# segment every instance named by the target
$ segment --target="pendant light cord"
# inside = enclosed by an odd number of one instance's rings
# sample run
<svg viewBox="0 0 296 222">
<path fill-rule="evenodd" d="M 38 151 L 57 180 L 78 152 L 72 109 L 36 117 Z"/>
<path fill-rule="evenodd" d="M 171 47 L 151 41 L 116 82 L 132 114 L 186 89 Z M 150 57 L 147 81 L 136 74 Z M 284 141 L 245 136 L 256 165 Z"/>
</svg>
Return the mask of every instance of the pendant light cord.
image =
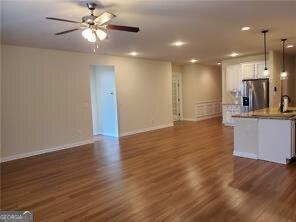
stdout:
<svg viewBox="0 0 296 222">
<path fill-rule="evenodd" d="M 265 65 L 265 70 L 267 70 L 267 56 L 266 53 L 267 55 L 266 47 L 267 49 L 266 44 L 266 32 L 267 34 L 268 30 L 263 30 L 262 32 L 264 35 L 264 51 Z"/>
<path fill-rule="evenodd" d="M 265 68 L 267 68 L 266 59 L 266 32 L 264 32 L 264 50 L 265 54 L 264 52 L 265 56 Z"/>
<path fill-rule="evenodd" d="M 285 43 L 287 39 L 282 39 L 283 55 L 283 72 L 285 72 Z"/>
</svg>

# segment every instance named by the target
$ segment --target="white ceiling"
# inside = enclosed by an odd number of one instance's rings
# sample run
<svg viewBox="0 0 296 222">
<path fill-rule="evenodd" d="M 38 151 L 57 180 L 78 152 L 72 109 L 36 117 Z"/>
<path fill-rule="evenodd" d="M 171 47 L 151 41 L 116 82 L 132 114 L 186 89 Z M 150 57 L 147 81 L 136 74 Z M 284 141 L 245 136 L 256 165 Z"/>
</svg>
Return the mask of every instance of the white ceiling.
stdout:
<svg viewBox="0 0 296 222">
<path fill-rule="evenodd" d="M 195 0 L 102 0 L 101 2 L 107 8 L 97 10 L 96 15 L 107 9 L 118 16 L 110 23 L 140 27 L 141 31 L 137 33 L 131 33 L 115 31 L 109 31 L 109 38 L 101 43 L 98 53 L 125 56 L 129 52 L 134 50 L 140 53 L 139 57 L 166 60 L 181 63 L 187 62 L 190 58 L 196 58 L 205 63 L 215 62 L 227 57 L 230 53 L 234 51 L 244 55 L 261 53 L 263 47 L 261 30 L 267 28 L 271 31 L 268 35 L 268 49 L 281 49 L 280 38 L 287 37 L 289 43 L 293 43 L 295 47 L 287 51 L 296 55 L 296 1 L 286 1 L 282 0 L 274 1 L 257 1 L 253 0 L 247 1 L 228 1 L 224 0 L 216 1 L 207 0 L 203 1 Z M 76 24 L 45 20 L 46 16 L 63 18 L 80 21 L 81 17 L 89 13 L 88 9 L 83 6 L 87 1 L 64 1 L 58 0 L 52 1 L 2 0 L 2 43 L 36 47 L 85 52 L 92 52 L 92 45 L 82 38 L 80 31 L 55 37 L 54 33 L 76 27 Z M 188 43 L 180 48 L 169 45 L 176 40 L 181 40 Z M 245 33 L 239 30 L 244 26 L 250 26 L 251 30 Z"/>
</svg>

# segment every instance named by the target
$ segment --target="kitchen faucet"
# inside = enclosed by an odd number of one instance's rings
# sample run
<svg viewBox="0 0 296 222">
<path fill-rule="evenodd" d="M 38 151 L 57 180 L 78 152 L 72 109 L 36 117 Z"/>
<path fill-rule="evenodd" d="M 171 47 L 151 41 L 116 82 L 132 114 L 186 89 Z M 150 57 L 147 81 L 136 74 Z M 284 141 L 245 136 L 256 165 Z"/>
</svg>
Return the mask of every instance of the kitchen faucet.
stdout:
<svg viewBox="0 0 296 222">
<path fill-rule="evenodd" d="M 291 101 L 288 95 L 282 95 L 281 98 L 280 108 L 280 112 L 287 112 L 288 110 L 288 105 Z"/>
</svg>

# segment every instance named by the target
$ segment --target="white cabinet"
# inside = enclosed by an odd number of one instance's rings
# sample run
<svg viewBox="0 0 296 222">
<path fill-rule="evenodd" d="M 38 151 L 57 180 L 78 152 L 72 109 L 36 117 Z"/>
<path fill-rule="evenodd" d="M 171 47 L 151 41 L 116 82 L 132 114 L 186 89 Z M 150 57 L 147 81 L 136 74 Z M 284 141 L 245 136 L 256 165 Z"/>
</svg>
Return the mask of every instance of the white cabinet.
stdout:
<svg viewBox="0 0 296 222">
<path fill-rule="evenodd" d="M 246 157 L 249 158 L 258 159 L 258 128 L 258 119 L 254 118 L 234 118 L 234 150 L 233 154 L 236 156 Z"/>
<path fill-rule="evenodd" d="M 232 113 L 231 109 L 223 108 L 223 124 L 229 126 L 233 125 L 232 124 Z"/>
<path fill-rule="evenodd" d="M 255 62 L 245 63 L 241 64 L 242 72 L 242 79 L 253 79 L 266 78 L 263 73 L 264 71 L 265 65 L 264 61 L 257 61 L 259 62 Z"/>
<path fill-rule="evenodd" d="M 266 78 L 263 73 L 264 71 L 265 66 L 264 61 L 258 61 L 254 62 L 243 63 L 239 64 L 229 65 L 226 68 L 226 91 L 231 92 L 235 92 L 240 91 L 240 89 L 241 81 L 245 79 L 253 79 Z"/>
<path fill-rule="evenodd" d="M 241 65 L 239 64 L 235 65 L 230 65 L 226 67 L 226 90 L 230 92 L 235 92 L 240 90 L 240 84 L 242 79 L 241 74 Z"/>
<path fill-rule="evenodd" d="M 229 104 L 230 105 L 223 105 L 223 124 L 227 126 L 233 126 L 234 124 L 234 118 L 232 118 L 233 115 L 240 114 L 240 105 L 237 105 L 233 104 L 233 105 Z"/>
<path fill-rule="evenodd" d="M 283 119 L 272 119 L 250 118 L 236 117 L 234 127 L 234 155 L 242 157 L 257 159 L 269 161 L 277 163 L 285 164 L 295 156 L 295 123 L 293 120 Z"/>
<path fill-rule="evenodd" d="M 255 63 L 255 72 L 256 78 L 266 78 L 268 77 L 264 76 L 264 72 L 265 64 L 262 60 L 262 62 L 259 62 Z"/>
<path fill-rule="evenodd" d="M 294 121 L 287 120 L 263 119 L 259 119 L 258 128 L 258 155 L 259 159 L 279 163 L 286 164 L 288 159 L 289 161 L 294 155 L 293 151 L 294 141 Z"/>
<path fill-rule="evenodd" d="M 245 63 L 241 65 L 242 69 L 242 79 L 254 79 L 255 77 L 255 67 L 254 63 Z"/>
</svg>

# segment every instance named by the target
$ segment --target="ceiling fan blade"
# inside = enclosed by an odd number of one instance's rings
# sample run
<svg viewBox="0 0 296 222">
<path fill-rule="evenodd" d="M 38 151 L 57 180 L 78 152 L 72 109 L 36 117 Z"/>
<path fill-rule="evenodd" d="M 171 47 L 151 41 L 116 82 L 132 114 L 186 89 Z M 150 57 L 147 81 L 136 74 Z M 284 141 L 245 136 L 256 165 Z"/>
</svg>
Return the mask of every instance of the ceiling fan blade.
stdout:
<svg viewBox="0 0 296 222">
<path fill-rule="evenodd" d="M 113 14 L 108 12 L 105 12 L 103 13 L 97 17 L 94 21 L 96 24 L 101 25 L 105 24 L 106 23 L 112 19 L 112 18 L 117 17 Z"/>
<path fill-rule="evenodd" d="M 46 17 L 46 19 L 60 21 L 64 22 L 77 23 L 81 23 L 79 22 L 70 20 L 57 18 L 51 17 Z"/>
<path fill-rule="evenodd" d="M 74 28 L 76 29 L 72 29 L 61 32 L 55 33 L 55 35 L 60 35 L 64 34 L 75 31 L 80 30 L 79 28 Z"/>
<path fill-rule="evenodd" d="M 137 27 L 124 26 L 118 25 L 112 25 L 110 24 L 105 27 L 109 30 L 117 30 L 121 31 L 134 32 L 138 32 L 141 30 Z"/>
</svg>

